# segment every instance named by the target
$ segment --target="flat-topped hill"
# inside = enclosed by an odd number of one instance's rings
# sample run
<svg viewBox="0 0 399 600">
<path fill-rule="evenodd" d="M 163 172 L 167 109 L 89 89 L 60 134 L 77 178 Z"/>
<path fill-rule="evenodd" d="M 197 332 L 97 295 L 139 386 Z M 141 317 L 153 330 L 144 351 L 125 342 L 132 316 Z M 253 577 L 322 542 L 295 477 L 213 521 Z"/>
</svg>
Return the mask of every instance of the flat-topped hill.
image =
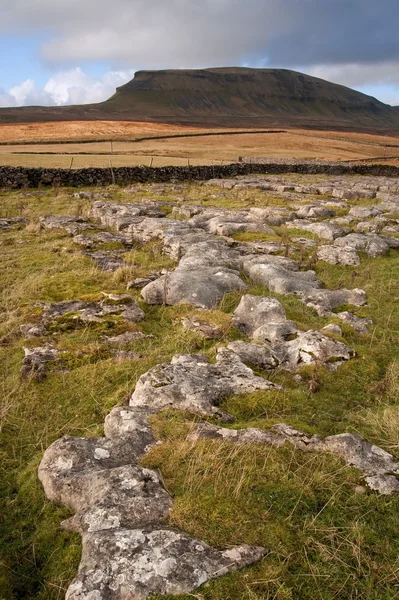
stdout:
<svg viewBox="0 0 399 600">
<path fill-rule="evenodd" d="M 62 107 L 29 107 L 0 109 L 0 122 L 31 122 L 74 120 L 124 120 L 190 124 L 201 126 L 207 125 L 251 127 L 299 126 L 303 127 L 360 130 L 399 130 L 399 109 L 383 103 L 374 98 L 346 87 L 286 69 L 215 68 L 211 69 L 189 70 L 138 71 L 131 81 L 117 89 L 115 94 L 105 102 L 96 104 Z"/>
</svg>

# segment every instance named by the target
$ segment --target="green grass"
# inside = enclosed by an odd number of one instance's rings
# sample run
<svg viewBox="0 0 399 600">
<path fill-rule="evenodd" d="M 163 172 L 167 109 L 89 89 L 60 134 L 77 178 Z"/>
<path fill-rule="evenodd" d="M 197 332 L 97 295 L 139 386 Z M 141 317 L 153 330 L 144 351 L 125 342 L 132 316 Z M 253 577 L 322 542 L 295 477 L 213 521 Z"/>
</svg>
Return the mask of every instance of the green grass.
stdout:
<svg viewBox="0 0 399 600">
<path fill-rule="evenodd" d="M 69 512 L 46 501 L 37 478 L 37 468 L 45 449 L 62 435 L 101 436 L 104 418 L 113 406 L 125 402 L 140 375 L 156 364 L 169 360 L 176 353 L 203 352 L 213 361 L 218 345 L 243 337 L 231 324 L 231 315 L 243 293 L 227 294 L 218 310 L 203 312 L 188 306 L 146 306 L 138 292 L 130 291 L 146 313 L 146 320 L 133 327 L 155 337 L 132 342 L 128 348 L 144 357 L 133 361 L 113 359 L 100 337 L 130 329 L 114 317 L 99 325 L 76 327 L 54 327 L 54 343 L 67 353 L 65 359 L 69 372 L 51 372 L 43 383 L 18 378 L 24 343 L 19 333 L 19 325 L 40 320 L 39 302 L 99 298 L 101 291 L 124 293 L 127 279 L 174 266 L 155 243 L 135 247 L 125 255 L 130 265 L 116 274 L 100 272 L 63 231 L 40 231 L 35 224 L 41 214 L 82 214 L 91 203 L 73 198 L 69 190 L 47 191 L 41 196 L 20 192 L 0 193 L 0 216 L 27 215 L 31 222 L 27 229 L 1 233 L 0 276 L 1 299 L 0 332 L 1 389 L 0 599 L 60 600 L 79 566 L 80 538 L 59 528 Z M 194 420 L 191 415 L 171 411 L 154 416 L 153 429 L 163 444 L 154 448 L 144 460 L 145 465 L 160 469 L 166 485 L 175 498 L 170 523 L 221 548 L 243 543 L 264 545 L 268 555 L 257 565 L 207 584 L 192 595 L 179 596 L 184 600 L 194 597 L 209 600 L 337 600 L 390 600 L 398 597 L 399 501 L 397 497 L 381 497 L 365 489 L 358 473 L 331 456 L 309 454 L 290 448 L 240 447 L 213 441 L 189 443 L 184 439 Z M 375 321 L 369 335 L 359 336 L 337 319 L 343 330 L 343 340 L 356 350 L 356 357 L 333 374 L 320 367 L 303 369 L 299 384 L 289 373 L 271 373 L 270 378 L 284 387 L 282 392 L 262 392 L 225 399 L 221 408 L 235 416 L 234 427 L 268 427 L 282 421 L 312 433 L 327 435 L 347 431 L 358 432 L 384 448 L 399 455 L 399 347 L 399 253 L 393 250 L 385 257 L 363 260 L 355 269 L 316 263 L 316 275 L 329 287 L 360 287 L 367 291 L 368 306 L 355 310 L 358 315 L 370 316 Z M 278 296 L 288 315 L 302 329 L 317 329 L 330 322 L 292 296 Z M 137 197 L 150 197 L 167 202 L 184 195 L 186 203 L 204 202 L 209 190 L 199 185 L 185 185 L 183 191 L 167 188 L 162 196 L 153 193 L 153 186 L 144 186 Z M 187 314 L 220 326 L 223 332 L 222 341 L 205 340 L 181 327 L 180 319 Z M 212 204 L 240 208 L 247 206 L 253 190 L 212 199 Z M 247 294 L 270 295 L 266 289 L 247 280 Z M 114 187 L 115 201 L 131 201 L 136 198 Z M 317 376 L 318 392 L 309 392 L 309 379 Z"/>
</svg>

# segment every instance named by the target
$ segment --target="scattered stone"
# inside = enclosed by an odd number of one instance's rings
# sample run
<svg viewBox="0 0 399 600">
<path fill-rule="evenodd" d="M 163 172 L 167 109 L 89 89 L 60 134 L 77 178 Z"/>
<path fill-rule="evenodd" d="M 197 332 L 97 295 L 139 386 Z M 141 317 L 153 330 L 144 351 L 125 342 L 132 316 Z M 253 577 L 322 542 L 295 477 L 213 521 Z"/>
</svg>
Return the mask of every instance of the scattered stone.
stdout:
<svg viewBox="0 0 399 600">
<path fill-rule="evenodd" d="M 89 249 L 93 247 L 98 246 L 102 244 L 114 243 L 118 243 L 122 244 L 128 248 L 131 247 L 131 244 L 123 234 L 107 232 L 100 232 L 95 234 L 89 235 L 80 235 L 74 236 L 73 241 L 75 243 Z"/>
<path fill-rule="evenodd" d="M 359 317 L 348 311 L 343 311 L 345 312 L 340 312 L 335 315 L 345 323 L 351 326 L 357 333 L 364 334 L 368 334 L 369 332 L 368 327 L 374 325 L 372 319 Z"/>
<path fill-rule="evenodd" d="M 163 273 L 154 271 L 144 277 L 137 278 L 127 283 L 127 289 L 141 289 L 153 281 L 157 280 L 161 277 Z"/>
<path fill-rule="evenodd" d="M 26 218 L 18 217 L 14 217 L 12 218 L 0 218 L 0 231 L 3 231 L 10 230 L 17 226 L 21 225 L 25 225 L 29 222 Z"/>
<path fill-rule="evenodd" d="M 109 344 L 117 346 L 121 346 L 126 345 L 134 341 L 145 339 L 155 339 L 155 336 L 151 335 L 147 335 L 139 331 L 129 331 L 116 336 L 104 336 L 104 340 Z"/>
<path fill-rule="evenodd" d="M 20 370 L 20 374 L 22 378 L 32 378 L 38 381 L 42 381 L 46 378 L 49 367 L 49 363 L 55 362 L 58 357 L 59 351 L 50 344 L 45 344 L 47 345 L 33 348 L 24 347 L 24 357 L 22 362 L 22 366 Z"/>
<path fill-rule="evenodd" d="M 39 218 L 41 227 L 48 229 L 62 229 L 70 234 L 75 236 L 81 232 L 89 229 L 93 229 L 98 228 L 86 218 L 82 217 L 66 216 L 45 216 Z"/>
<path fill-rule="evenodd" d="M 323 332 L 339 336 L 342 336 L 342 330 L 340 326 L 336 324 L 329 324 L 325 326 L 320 330 Z"/>
<path fill-rule="evenodd" d="M 114 272 L 120 268 L 126 265 L 123 258 L 124 251 L 113 250 L 113 251 L 98 250 L 96 251 L 86 251 L 82 253 L 91 258 L 96 264 L 99 269 L 106 272 Z"/>
<path fill-rule="evenodd" d="M 330 436 L 324 439 L 316 435 L 310 436 L 285 424 L 279 424 L 272 427 L 271 431 L 264 431 L 257 429 L 233 430 L 220 427 L 206 423 L 201 423 L 189 434 L 189 439 L 193 441 L 203 438 L 220 439 L 230 442 L 244 444 L 251 443 L 262 444 L 280 447 L 288 442 L 300 450 L 315 452 L 328 452 L 336 455 L 343 459 L 347 465 L 359 469 L 368 486 L 382 495 L 387 495 L 399 492 L 399 479 L 395 476 L 399 474 L 399 462 L 390 454 L 378 447 L 371 444 L 358 435 L 346 433 Z"/>
<path fill-rule="evenodd" d="M 281 389 L 278 386 L 262 378 L 258 377 L 236 357 L 226 360 L 222 359 L 215 364 L 210 364 L 203 355 L 177 355 L 168 363 L 160 364 L 141 376 L 138 381 L 135 390 L 130 399 L 130 406 L 155 411 L 170 407 L 186 410 L 196 413 L 215 416 L 224 419 L 231 420 L 230 416 L 222 412 L 218 407 L 219 402 L 230 395 L 250 393 L 256 390 Z"/>
<path fill-rule="evenodd" d="M 323 218 L 334 217 L 335 213 L 332 209 L 325 206 L 317 205 L 307 205 L 300 208 L 296 213 L 297 218 L 301 219 L 316 218 Z"/>
<path fill-rule="evenodd" d="M 389 251 L 391 238 L 374 234 L 351 233 L 351 234 L 338 238 L 334 241 L 334 245 L 340 247 L 351 247 L 358 251 L 366 253 L 369 257 L 375 257 L 384 255 Z M 395 243 L 393 243 L 393 247 L 395 247 Z M 398 244 L 399 247 L 399 240 L 397 240 Z"/>
<path fill-rule="evenodd" d="M 260 344 L 256 344 L 238 340 L 229 343 L 226 348 L 219 348 L 217 355 L 218 360 L 231 360 L 234 355 L 238 356 L 243 363 L 247 365 L 254 365 L 265 370 L 272 370 L 277 368 L 279 364 L 279 361 L 276 355 L 267 347 Z"/>
<path fill-rule="evenodd" d="M 24 324 L 20 326 L 20 331 L 24 338 L 25 339 L 30 339 L 34 337 L 41 337 L 47 334 L 45 326 L 44 328 L 41 324 L 35 324 L 27 323 L 29 324 Z"/>
<path fill-rule="evenodd" d="M 220 339 L 223 335 L 223 331 L 218 327 L 209 323 L 202 321 L 192 317 L 187 316 L 181 319 L 181 323 L 184 328 L 188 330 L 193 331 L 198 334 L 205 339 Z"/>
<path fill-rule="evenodd" d="M 315 309 L 320 316 L 329 316 L 334 309 L 340 306 L 348 304 L 356 306 L 362 306 L 366 304 L 366 295 L 363 290 L 356 288 L 352 290 L 344 289 L 335 290 L 323 289 L 316 289 L 301 293 L 299 295 L 302 301 L 308 306 Z"/>
<path fill-rule="evenodd" d="M 317 253 L 317 258 L 321 260 L 330 264 L 340 264 L 346 266 L 356 266 L 360 264 L 360 258 L 355 248 L 348 246 L 341 247 L 337 246 L 329 245 L 323 245 L 318 248 Z"/>
</svg>

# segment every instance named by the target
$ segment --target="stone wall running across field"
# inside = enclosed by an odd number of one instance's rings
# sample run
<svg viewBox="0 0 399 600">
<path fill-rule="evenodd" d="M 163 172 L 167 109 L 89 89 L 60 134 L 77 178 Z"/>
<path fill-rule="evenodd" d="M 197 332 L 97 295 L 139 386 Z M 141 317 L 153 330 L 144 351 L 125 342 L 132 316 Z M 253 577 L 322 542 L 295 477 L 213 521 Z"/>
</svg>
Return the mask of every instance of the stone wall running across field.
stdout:
<svg viewBox="0 0 399 600">
<path fill-rule="evenodd" d="M 12 188 L 49 186 L 53 185 L 68 186 L 91 186 L 108 185 L 113 183 L 125 185 L 136 182 L 166 182 L 172 180 L 207 180 L 215 178 L 224 178 L 252 174 L 280 174 L 289 173 L 312 174 L 341 175 L 368 175 L 390 177 L 399 177 L 399 167 L 387 165 L 370 164 L 348 164 L 324 162 L 276 162 L 271 162 L 254 164 L 242 163 L 223 165 L 193 166 L 188 167 L 174 166 L 155 168 L 141 166 L 135 167 L 105 168 L 89 168 L 76 170 L 32 168 L 0 166 L 0 187 L 7 187 Z"/>
</svg>

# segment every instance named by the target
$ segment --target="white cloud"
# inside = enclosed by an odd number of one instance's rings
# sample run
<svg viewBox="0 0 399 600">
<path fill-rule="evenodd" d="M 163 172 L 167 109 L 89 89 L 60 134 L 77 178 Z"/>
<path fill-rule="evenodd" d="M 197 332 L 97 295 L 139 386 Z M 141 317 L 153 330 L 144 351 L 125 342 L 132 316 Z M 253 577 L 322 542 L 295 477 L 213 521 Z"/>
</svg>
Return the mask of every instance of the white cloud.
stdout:
<svg viewBox="0 0 399 600">
<path fill-rule="evenodd" d="M 378 64 L 365 64 L 357 63 L 325 65 L 317 65 L 306 71 L 308 74 L 340 84 L 352 87 L 360 87 L 368 85 L 384 85 L 399 86 L 399 60 L 397 61 L 390 61 Z"/>
<path fill-rule="evenodd" d="M 122 85 L 131 79 L 134 74 L 134 70 L 120 71 L 112 71 L 105 73 L 102 77 L 96 78 L 86 74 L 79 67 L 66 71 L 60 72 L 49 79 L 42 89 L 39 89 L 33 80 L 27 79 L 20 84 L 11 88 L 7 92 L 0 90 L 0 106 L 10 106 L 53 105 L 57 106 L 75 104 L 83 104 L 100 102 L 110 97 L 115 91 L 116 87 Z"/>
</svg>

